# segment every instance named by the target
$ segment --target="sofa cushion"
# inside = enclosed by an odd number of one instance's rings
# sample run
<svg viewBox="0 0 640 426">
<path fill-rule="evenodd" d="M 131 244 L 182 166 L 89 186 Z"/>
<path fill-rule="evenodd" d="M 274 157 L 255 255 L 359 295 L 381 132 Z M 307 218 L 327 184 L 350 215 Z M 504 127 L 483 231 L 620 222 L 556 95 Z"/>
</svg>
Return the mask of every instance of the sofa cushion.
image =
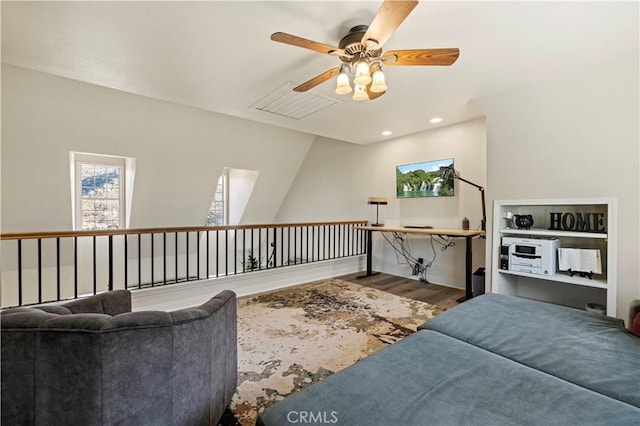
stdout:
<svg viewBox="0 0 640 426">
<path fill-rule="evenodd" d="M 49 329 L 63 331 L 63 330 L 72 331 L 90 331 L 101 330 L 112 318 L 111 316 L 103 314 L 93 313 L 81 313 L 83 314 L 63 315 L 57 315 L 42 322 L 39 327 L 43 329 Z"/>
<path fill-rule="evenodd" d="M 59 305 L 46 305 L 42 306 L 39 306 L 36 308 L 45 312 L 52 313 L 60 315 L 67 315 L 73 313 L 70 309 L 65 306 Z"/>
<path fill-rule="evenodd" d="M 636 406 L 640 408 L 640 342 L 625 329 L 621 320 L 562 306 L 493 293 L 473 298 L 426 322 L 420 329 L 434 330 L 570 382 Z"/>
<path fill-rule="evenodd" d="M 566 425 L 593 425 L 597 424 L 636 425 L 640 414 L 640 409 L 580 387 L 440 333 L 424 330 L 416 333 L 311 386 L 289 396 L 260 414 L 257 424 L 269 426 L 297 425 L 311 422 L 353 426 L 398 425 L 518 425 L 543 424 Z"/>
<path fill-rule="evenodd" d="M 73 313 L 102 313 L 113 316 L 122 313 L 131 311 L 131 295 L 129 291 L 125 290 L 115 290 L 109 292 L 101 293 L 97 295 L 74 300 L 63 305 Z"/>
<path fill-rule="evenodd" d="M 6 330 L 31 329 L 38 326 L 45 321 L 52 318 L 57 318 L 58 314 L 54 314 L 35 308 L 19 308 L 5 311 L 2 312 L 1 318 L 3 331 Z"/>
</svg>

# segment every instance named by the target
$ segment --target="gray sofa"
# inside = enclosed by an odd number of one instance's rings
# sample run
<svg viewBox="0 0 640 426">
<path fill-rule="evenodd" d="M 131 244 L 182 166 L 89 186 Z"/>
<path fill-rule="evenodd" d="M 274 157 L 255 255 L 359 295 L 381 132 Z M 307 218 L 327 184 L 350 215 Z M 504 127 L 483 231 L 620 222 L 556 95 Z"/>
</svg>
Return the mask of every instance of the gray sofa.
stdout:
<svg viewBox="0 0 640 426">
<path fill-rule="evenodd" d="M 588 312 L 510 296 L 488 294 L 470 300 L 426 322 L 417 333 L 368 357 L 352 366 L 286 398 L 260 414 L 257 424 L 263 426 L 329 423 L 339 425 L 403 425 L 638 425 L 640 421 L 640 339 L 624 328 L 622 321 Z"/>
<path fill-rule="evenodd" d="M 131 296 L 128 291 L 118 290 L 60 305 L 10 309 L 0 314 L 1 336 L 1 420 L 4 425 L 210 425 L 218 422 L 235 391 L 237 382 L 236 295 L 230 291 L 224 291 L 200 306 L 171 312 L 149 311 L 131 312 Z"/>
</svg>

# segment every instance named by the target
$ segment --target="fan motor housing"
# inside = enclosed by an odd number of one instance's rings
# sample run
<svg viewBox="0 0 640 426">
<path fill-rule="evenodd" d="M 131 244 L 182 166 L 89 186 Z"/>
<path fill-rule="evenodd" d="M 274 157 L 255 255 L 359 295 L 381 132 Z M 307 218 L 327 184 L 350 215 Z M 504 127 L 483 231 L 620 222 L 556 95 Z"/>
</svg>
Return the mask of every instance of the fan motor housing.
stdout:
<svg viewBox="0 0 640 426">
<path fill-rule="evenodd" d="M 349 33 L 340 40 L 338 47 L 353 57 L 341 57 L 341 60 L 346 63 L 351 63 L 358 59 L 366 52 L 368 56 L 373 57 L 377 57 L 381 54 L 381 49 L 369 51 L 366 51 L 366 46 L 362 44 L 362 40 L 368 28 L 368 25 L 359 25 L 352 27 L 349 31 Z"/>
</svg>

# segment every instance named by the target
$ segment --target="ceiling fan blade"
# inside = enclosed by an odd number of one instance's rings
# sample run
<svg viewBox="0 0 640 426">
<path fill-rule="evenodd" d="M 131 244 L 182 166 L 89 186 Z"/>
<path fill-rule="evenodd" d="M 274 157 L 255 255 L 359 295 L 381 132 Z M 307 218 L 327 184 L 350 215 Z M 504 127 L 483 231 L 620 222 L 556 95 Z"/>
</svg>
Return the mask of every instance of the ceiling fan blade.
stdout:
<svg viewBox="0 0 640 426">
<path fill-rule="evenodd" d="M 435 65 L 448 66 L 453 64 L 458 59 L 459 53 L 459 49 L 455 48 L 448 48 L 446 49 L 425 49 L 403 50 L 396 50 L 385 52 L 381 59 L 385 66 L 414 66 Z"/>
<path fill-rule="evenodd" d="M 285 33 L 281 32 L 276 32 L 271 35 L 271 40 L 291 45 L 308 49 L 321 53 L 337 56 L 350 56 L 343 50 L 337 47 L 331 46 Z"/>
<path fill-rule="evenodd" d="M 370 90 L 371 84 L 370 84 L 366 86 L 367 93 L 369 97 L 369 100 L 374 100 L 380 97 L 386 93 L 386 91 L 380 92 L 373 92 Z"/>
<path fill-rule="evenodd" d="M 299 92 L 304 92 L 330 79 L 339 74 L 340 70 L 340 67 L 334 67 L 298 86 L 293 89 L 294 91 Z"/>
<path fill-rule="evenodd" d="M 362 39 L 362 44 L 370 50 L 375 50 L 381 48 L 382 46 L 397 29 L 404 20 L 418 4 L 418 0 L 408 1 L 385 0 L 379 9 L 376 15 L 367 30 Z M 370 43 L 366 43 L 369 39 Z"/>
</svg>

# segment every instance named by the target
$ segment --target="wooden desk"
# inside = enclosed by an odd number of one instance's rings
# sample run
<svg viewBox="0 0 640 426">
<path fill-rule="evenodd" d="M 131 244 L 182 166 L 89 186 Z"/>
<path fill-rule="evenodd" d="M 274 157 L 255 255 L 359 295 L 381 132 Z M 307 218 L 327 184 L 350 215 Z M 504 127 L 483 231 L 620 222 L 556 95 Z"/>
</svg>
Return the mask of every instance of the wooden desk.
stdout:
<svg viewBox="0 0 640 426">
<path fill-rule="evenodd" d="M 426 235 L 439 235 L 456 238 L 465 238 L 466 242 L 465 281 L 465 296 L 457 301 L 461 302 L 473 298 L 472 281 L 472 237 L 485 235 L 485 231 L 477 230 L 467 230 L 447 228 L 418 228 L 402 227 L 380 226 L 367 226 L 357 226 L 354 228 L 367 231 L 367 269 L 364 277 L 375 275 L 372 268 L 372 232 L 387 232 Z"/>
</svg>

